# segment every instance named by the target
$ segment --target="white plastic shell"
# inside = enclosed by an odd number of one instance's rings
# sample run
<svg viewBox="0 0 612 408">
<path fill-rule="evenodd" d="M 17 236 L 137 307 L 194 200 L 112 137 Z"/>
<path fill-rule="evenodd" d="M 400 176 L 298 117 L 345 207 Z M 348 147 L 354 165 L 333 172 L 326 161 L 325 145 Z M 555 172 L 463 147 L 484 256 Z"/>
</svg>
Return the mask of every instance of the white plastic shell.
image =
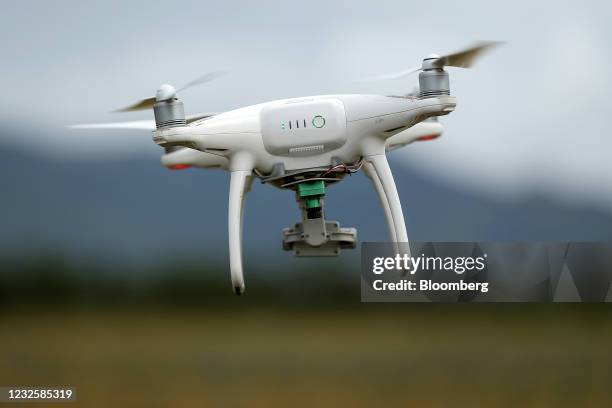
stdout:
<svg viewBox="0 0 612 408">
<path fill-rule="evenodd" d="M 294 100 L 278 104 L 265 106 L 261 111 L 260 118 L 262 138 L 265 149 L 271 154 L 282 156 L 310 156 L 336 149 L 345 144 L 347 137 L 346 115 L 343 102 L 333 97 L 327 99 L 312 99 Z"/>
</svg>

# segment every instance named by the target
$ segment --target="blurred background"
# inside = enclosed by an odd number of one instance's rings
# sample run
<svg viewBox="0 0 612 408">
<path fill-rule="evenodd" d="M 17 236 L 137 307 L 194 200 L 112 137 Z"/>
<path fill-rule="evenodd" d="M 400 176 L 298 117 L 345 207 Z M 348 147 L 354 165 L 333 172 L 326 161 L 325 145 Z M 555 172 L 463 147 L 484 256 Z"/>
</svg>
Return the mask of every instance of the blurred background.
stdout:
<svg viewBox="0 0 612 408">
<path fill-rule="evenodd" d="M 465 305 L 361 304 L 359 294 L 359 249 L 328 260 L 299 259 L 281 249 L 280 229 L 291 226 L 300 216 L 291 193 L 256 184 L 248 198 L 244 225 L 247 295 L 238 299 L 230 293 L 226 223 L 229 176 L 222 171 L 168 171 L 159 165 L 160 150 L 146 131 L 80 131 L 65 129 L 67 124 L 152 119 L 152 113 L 108 113 L 152 94 L 162 82 L 180 85 L 208 71 L 227 70 L 229 75 L 181 94 L 187 113 L 216 112 L 280 98 L 329 93 L 406 94 L 417 84 L 417 76 L 400 81 L 362 82 L 361 78 L 416 66 L 426 54 L 452 51 L 478 40 L 506 41 L 473 69 L 451 71 L 451 87 L 459 102 L 456 112 L 442 119 L 447 131 L 438 141 L 412 145 L 389 155 L 412 239 L 422 241 L 606 241 L 612 240 L 612 139 L 607 124 L 612 6 L 604 1 L 568 2 L 407 2 L 403 1 L 355 2 L 187 1 L 168 3 L 134 2 L 7 2 L 0 17 L 1 76 L 0 125 L 0 386 L 76 386 L 80 405 L 182 406 L 207 405 L 378 405 L 382 404 L 536 406 L 602 406 L 610 402 L 612 313 L 607 305 Z M 359 173 L 328 190 L 327 216 L 359 230 L 359 241 L 386 241 L 385 218 L 368 180 Z"/>
</svg>

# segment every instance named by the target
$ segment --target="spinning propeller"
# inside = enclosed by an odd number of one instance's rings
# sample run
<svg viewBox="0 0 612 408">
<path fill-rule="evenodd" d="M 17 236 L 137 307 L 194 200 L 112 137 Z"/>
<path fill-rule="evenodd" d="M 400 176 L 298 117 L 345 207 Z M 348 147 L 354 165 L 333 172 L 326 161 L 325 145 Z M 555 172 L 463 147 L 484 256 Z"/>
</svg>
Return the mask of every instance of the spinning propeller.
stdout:
<svg viewBox="0 0 612 408">
<path fill-rule="evenodd" d="M 209 82 L 225 74 L 223 71 L 214 71 L 201 76 L 189 82 L 177 90 L 172 85 L 166 84 L 161 85 L 157 91 L 155 96 L 141 100 L 127 107 L 114 111 L 117 112 L 127 112 L 151 109 L 156 102 L 170 100 L 176 97 L 176 94 L 189 88 L 204 83 Z"/>
<path fill-rule="evenodd" d="M 211 81 L 225 74 L 225 71 L 214 71 L 201 76 L 189 82 L 177 90 L 172 85 L 164 84 L 159 87 L 154 97 L 144 99 L 122 109 L 116 110 L 113 112 L 128 112 L 152 109 L 157 102 L 172 102 L 176 97 L 177 93 L 185 90 L 191 87 Z M 107 129 L 130 130 L 154 130 L 157 128 L 155 120 L 139 120 L 123 122 L 69 125 L 67 127 L 75 129 Z M 185 123 L 190 123 L 197 120 L 213 116 L 218 113 L 214 112 L 206 112 L 184 117 Z"/>
<path fill-rule="evenodd" d="M 426 57 L 420 67 L 416 67 L 406 70 L 377 76 L 369 79 L 375 81 L 380 80 L 401 79 L 419 71 L 434 69 L 442 69 L 446 66 L 465 68 L 471 68 L 476 60 L 495 47 L 502 44 L 502 42 L 484 41 L 476 43 L 472 46 L 457 52 L 441 56 L 436 54 L 431 54 Z"/>
</svg>

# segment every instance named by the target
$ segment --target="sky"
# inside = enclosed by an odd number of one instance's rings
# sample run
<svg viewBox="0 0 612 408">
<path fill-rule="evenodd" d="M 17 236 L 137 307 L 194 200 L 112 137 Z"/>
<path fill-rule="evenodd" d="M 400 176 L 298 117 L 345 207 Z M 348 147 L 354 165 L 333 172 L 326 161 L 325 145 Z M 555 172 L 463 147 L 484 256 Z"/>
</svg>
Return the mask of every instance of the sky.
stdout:
<svg viewBox="0 0 612 408">
<path fill-rule="evenodd" d="M 159 155 L 147 132 L 74 131 L 64 128 L 66 124 L 146 119 L 153 118 L 150 112 L 117 114 L 110 112 L 153 94 L 159 85 L 166 82 L 178 86 L 209 71 L 224 70 L 229 74 L 211 83 L 187 90 L 181 96 L 188 113 L 222 111 L 276 99 L 319 94 L 354 93 L 400 94 L 413 90 L 417 76 L 397 81 L 365 82 L 360 79 L 419 65 L 425 55 L 453 51 L 479 40 L 502 40 L 506 44 L 488 55 L 471 70 L 450 69 L 451 91 L 459 99 L 456 111 L 441 120 L 446 128 L 444 137 L 434 142 L 415 144 L 392 154 L 393 166 L 418 167 L 444 182 L 492 195 L 511 198 L 535 193 L 570 202 L 594 204 L 612 212 L 612 135 L 608 127 L 608 96 L 612 83 L 608 72 L 612 63 L 612 3 L 604 1 L 422 2 L 398 1 L 352 2 L 316 1 L 302 2 L 238 1 L 127 2 L 107 1 L 7 2 L 0 17 L 1 79 L 0 122 L 15 131 L 3 136 L 32 150 L 69 159 L 138 154 Z"/>
</svg>

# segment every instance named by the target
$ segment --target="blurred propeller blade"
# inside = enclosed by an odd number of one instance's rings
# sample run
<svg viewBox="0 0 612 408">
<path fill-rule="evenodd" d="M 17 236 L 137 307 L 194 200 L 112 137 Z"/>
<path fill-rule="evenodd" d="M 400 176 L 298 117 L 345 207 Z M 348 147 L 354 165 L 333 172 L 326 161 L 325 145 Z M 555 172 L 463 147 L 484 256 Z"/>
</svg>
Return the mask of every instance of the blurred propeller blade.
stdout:
<svg viewBox="0 0 612 408">
<path fill-rule="evenodd" d="M 420 70 L 422 68 L 420 67 L 417 67 L 406 70 L 403 70 L 398 72 L 390 73 L 377 76 L 364 79 L 366 81 L 373 81 L 390 80 L 401 79 L 410 75 Z"/>
<path fill-rule="evenodd" d="M 475 62 L 486 53 L 493 48 L 504 43 L 492 41 L 481 41 L 470 47 L 454 53 L 441 56 L 432 55 L 425 59 L 423 65 L 426 61 L 429 63 L 428 67 L 442 68 L 445 66 L 451 66 L 455 67 L 468 68 L 472 67 Z M 365 79 L 367 81 L 374 81 L 400 79 L 404 78 L 423 69 L 425 65 L 418 67 Z"/>
<path fill-rule="evenodd" d="M 111 123 L 86 124 L 69 125 L 68 128 L 75 129 L 109 129 L 132 130 L 156 130 L 156 125 L 154 120 L 140 120 L 138 121 L 119 122 Z"/>
<path fill-rule="evenodd" d="M 476 43 L 472 46 L 460 51 L 450 54 L 442 56 L 439 58 L 443 63 L 443 65 L 464 68 L 470 68 L 482 56 L 493 48 L 502 44 L 502 42 L 486 41 Z"/>
<path fill-rule="evenodd" d="M 144 99 L 134 104 L 124 108 L 113 111 L 114 112 L 127 112 L 145 110 L 153 108 L 153 107 L 155 103 L 156 99 L 155 97 L 151 97 L 151 98 Z"/>
<path fill-rule="evenodd" d="M 163 85 L 162 88 L 166 87 L 170 89 L 170 95 L 174 95 L 176 93 L 187 89 L 196 85 L 202 84 L 213 80 L 225 74 L 225 71 L 215 71 L 203 75 L 187 83 L 182 87 L 175 91 L 174 88 L 168 85 Z M 124 108 L 113 111 L 114 112 L 130 112 L 134 111 L 147 110 L 152 108 L 157 100 L 155 96 L 154 97 L 146 98 Z"/>
<path fill-rule="evenodd" d="M 214 71 L 201 76 L 189 82 L 182 87 L 177 90 L 177 92 L 179 92 L 191 87 L 197 85 L 211 81 L 226 74 L 226 72 L 224 71 Z"/>
<path fill-rule="evenodd" d="M 85 124 L 68 125 L 67 128 L 74 129 L 107 129 L 130 130 L 150 130 L 152 131 L 156 129 L 156 125 L 154 120 L 140 120 L 136 121 L 132 121 L 109 123 Z M 187 116 L 186 119 L 187 124 L 219 114 L 219 112 L 206 112 Z"/>
</svg>

